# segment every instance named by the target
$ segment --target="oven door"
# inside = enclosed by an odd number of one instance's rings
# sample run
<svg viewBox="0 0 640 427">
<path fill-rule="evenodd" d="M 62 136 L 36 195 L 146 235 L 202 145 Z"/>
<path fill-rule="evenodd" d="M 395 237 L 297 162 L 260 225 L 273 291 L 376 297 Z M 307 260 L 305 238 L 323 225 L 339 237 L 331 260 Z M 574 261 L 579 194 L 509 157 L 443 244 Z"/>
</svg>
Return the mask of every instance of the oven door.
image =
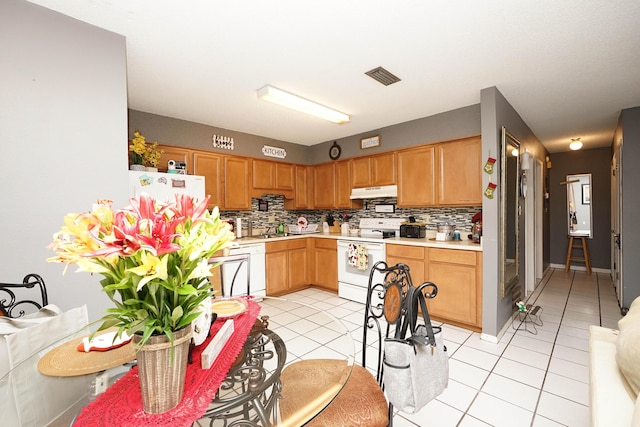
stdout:
<svg viewBox="0 0 640 427">
<path fill-rule="evenodd" d="M 379 261 L 385 261 L 385 243 L 376 243 L 356 241 L 345 241 L 339 240 L 337 244 L 338 264 L 338 274 L 339 296 L 362 303 L 366 302 L 366 296 L 369 277 L 372 267 Z M 359 247 L 366 249 L 367 256 L 364 265 L 361 257 L 359 260 L 354 260 L 355 253 Z"/>
</svg>

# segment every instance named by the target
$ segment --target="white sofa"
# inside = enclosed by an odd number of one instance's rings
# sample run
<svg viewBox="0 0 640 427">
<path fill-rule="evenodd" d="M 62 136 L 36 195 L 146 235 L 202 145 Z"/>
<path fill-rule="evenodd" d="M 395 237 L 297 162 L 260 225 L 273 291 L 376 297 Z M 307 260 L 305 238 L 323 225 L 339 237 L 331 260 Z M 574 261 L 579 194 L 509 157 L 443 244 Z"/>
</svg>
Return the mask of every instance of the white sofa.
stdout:
<svg viewBox="0 0 640 427">
<path fill-rule="evenodd" d="M 619 331 L 594 325 L 590 326 L 589 342 L 590 364 L 590 395 L 591 427 L 598 427 L 640 427 L 640 397 L 638 397 L 640 389 L 640 297 L 631 304 L 628 314 L 618 322 Z"/>
<path fill-rule="evenodd" d="M 88 323 L 86 306 L 75 308 L 63 313 L 56 306 L 48 305 L 35 314 L 15 319 L 0 316 L 0 425 L 7 426 L 39 427 L 47 425 L 73 404 L 81 399 L 87 394 L 89 377 L 47 377 L 38 372 L 37 361 L 52 348 L 59 344 L 68 336 L 84 328 Z"/>
</svg>

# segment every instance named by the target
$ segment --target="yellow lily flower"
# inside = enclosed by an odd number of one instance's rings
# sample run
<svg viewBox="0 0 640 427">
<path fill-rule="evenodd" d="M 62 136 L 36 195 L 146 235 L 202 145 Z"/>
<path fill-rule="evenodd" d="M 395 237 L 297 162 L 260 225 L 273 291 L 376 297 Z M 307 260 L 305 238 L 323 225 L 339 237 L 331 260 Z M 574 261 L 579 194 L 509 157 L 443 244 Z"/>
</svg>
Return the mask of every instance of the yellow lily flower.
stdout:
<svg viewBox="0 0 640 427">
<path fill-rule="evenodd" d="M 168 276 L 167 265 L 168 257 L 164 256 L 160 258 L 146 252 L 141 252 L 141 265 L 136 267 L 127 269 L 126 271 L 142 277 L 142 278 L 138 284 L 136 291 L 140 291 L 146 283 L 156 278 L 163 280 L 167 280 Z"/>
</svg>

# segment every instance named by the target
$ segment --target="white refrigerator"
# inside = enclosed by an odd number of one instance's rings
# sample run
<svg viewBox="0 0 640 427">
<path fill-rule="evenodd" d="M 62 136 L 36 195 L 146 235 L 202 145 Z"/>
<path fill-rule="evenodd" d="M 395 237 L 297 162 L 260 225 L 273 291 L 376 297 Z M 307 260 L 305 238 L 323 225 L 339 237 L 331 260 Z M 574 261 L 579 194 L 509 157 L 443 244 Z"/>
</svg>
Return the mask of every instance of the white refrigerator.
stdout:
<svg viewBox="0 0 640 427">
<path fill-rule="evenodd" d="M 153 172 L 139 171 L 129 171 L 129 193 L 130 197 L 138 197 L 143 191 L 157 200 L 164 202 L 174 200 L 176 194 L 186 194 L 196 198 L 199 202 L 205 198 L 205 178 L 201 176 Z"/>
</svg>

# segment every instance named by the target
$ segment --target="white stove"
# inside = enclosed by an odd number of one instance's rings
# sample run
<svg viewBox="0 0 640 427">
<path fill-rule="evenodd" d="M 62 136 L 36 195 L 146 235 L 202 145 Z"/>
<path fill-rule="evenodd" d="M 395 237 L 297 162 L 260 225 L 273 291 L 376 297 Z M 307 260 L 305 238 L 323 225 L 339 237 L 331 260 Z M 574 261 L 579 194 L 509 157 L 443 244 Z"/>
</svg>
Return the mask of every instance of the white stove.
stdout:
<svg viewBox="0 0 640 427">
<path fill-rule="evenodd" d="M 399 236 L 400 225 L 406 220 L 399 218 L 365 218 L 360 220 L 360 236 L 369 240 L 344 238 L 337 241 L 338 267 L 338 296 L 365 304 L 366 300 L 369 277 L 373 266 L 378 262 L 386 259 L 385 243 L 370 240 L 377 238 L 381 239 Z"/>
<path fill-rule="evenodd" d="M 395 237 L 399 237 L 400 233 L 400 225 L 407 220 L 403 218 L 364 218 L 359 221 L 360 235 L 361 237 L 382 238 Z"/>
</svg>

